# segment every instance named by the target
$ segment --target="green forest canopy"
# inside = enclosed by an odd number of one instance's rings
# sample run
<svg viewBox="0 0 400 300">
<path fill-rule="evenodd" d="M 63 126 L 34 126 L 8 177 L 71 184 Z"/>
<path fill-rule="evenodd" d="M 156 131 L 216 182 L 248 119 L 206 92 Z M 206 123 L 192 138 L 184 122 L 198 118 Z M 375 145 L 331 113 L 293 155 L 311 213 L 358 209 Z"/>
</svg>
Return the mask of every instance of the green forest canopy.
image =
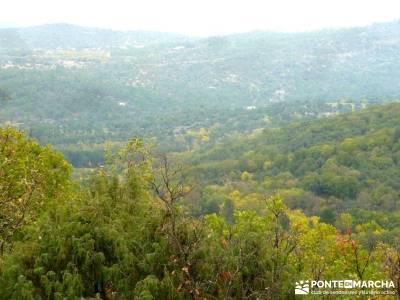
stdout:
<svg viewBox="0 0 400 300">
<path fill-rule="evenodd" d="M 327 222 L 334 223 L 334 216 L 344 211 L 350 211 L 363 222 L 370 219 L 374 219 L 383 226 L 398 228 L 400 161 L 400 103 L 371 107 L 360 112 L 347 114 L 305 123 L 299 123 L 278 129 L 266 129 L 262 132 L 247 136 L 233 138 L 226 142 L 183 155 L 190 166 L 190 173 L 199 182 L 198 189 L 206 199 L 199 204 L 194 206 L 201 211 L 218 211 L 220 202 L 229 199 L 235 199 L 232 195 L 236 193 L 236 207 L 254 207 L 262 206 L 263 196 L 279 191 L 286 199 L 286 203 L 292 208 L 299 208 L 312 215 L 319 215 Z"/>
<path fill-rule="evenodd" d="M 226 201 L 221 209 L 232 212 L 232 219 L 213 213 L 198 218 L 190 216 L 186 202 L 191 190 L 180 171 L 181 167 L 153 157 L 148 147 L 139 140 L 134 139 L 118 152 L 108 154 L 108 164 L 80 183 L 71 181 L 69 164 L 55 151 L 24 138 L 23 134 L 11 128 L 0 130 L 1 193 L 3 204 L 0 209 L 1 218 L 0 299 L 79 299 L 83 298 L 122 299 L 267 299 L 294 298 L 294 283 L 300 279 L 339 278 L 366 280 L 390 279 L 396 282 L 400 280 L 394 261 L 400 261 L 399 234 L 388 238 L 391 232 L 372 220 L 356 224 L 350 214 L 341 212 L 336 221 L 336 227 L 321 222 L 318 217 L 308 217 L 299 210 L 290 210 L 285 203 L 286 199 L 277 193 L 263 199 L 263 206 L 257 211 L 230 207 Z M 251 175 L 244 175 L 242 181 L 251 180 Z M 17 227 L 7 220 L 18 220 Z"/>
</svg>

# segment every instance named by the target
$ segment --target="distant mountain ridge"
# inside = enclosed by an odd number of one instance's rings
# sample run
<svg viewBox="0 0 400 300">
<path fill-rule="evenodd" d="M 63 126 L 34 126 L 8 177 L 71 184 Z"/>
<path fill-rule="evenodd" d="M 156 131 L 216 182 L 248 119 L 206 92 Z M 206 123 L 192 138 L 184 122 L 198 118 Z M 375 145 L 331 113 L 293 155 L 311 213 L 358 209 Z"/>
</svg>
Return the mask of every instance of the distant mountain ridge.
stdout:
<svg viewBox="0 0 400 300">
<path fill-rule="evenodd" d="M 185 39 L 185 37 L 177 34 L 169 33 L 164 33 L 152 31 L 119 31 L 108 29 L 103 29 L 92 27 L 85 27 L 63 23 L 49 24 L 38 26 L 19 28 L 8 28 L 0 29 L 0 38 L 4 33 L 12 34 L 15 38 L 20 39 L 25 42 L 20 46 L 25 46 L 31 48 L 47 49 L 64 48 L 73 48 L 80 49 L 84 48 L 115 47 L 119 47 L 128 45 L 160 43 L 160 42 Z"/>
<path fill-rule="evenodd" d="M 257 39 L 271 39 L 272 41 L 276 38 L 294 38 L 298 36 L 303 36 L 307 38 L 316 37 L 320 35 L 329 35 L 333 37 L 338 34 L 340 35 L 344 33 L 353 34 L 358 32 L 360 34 L 375 34 L 377 38 L 395 36 L 400 33 L 400 19 L 390 22 L 375 23 L 371 25 L 345 28 L 330 28 L 318 30 L 299 32 L 257 31 L 202 37 L 191 37 L 176 33 L 140 30 L 120 30 L 82 26 L 66 23 L 55 23 L 26 27 L 0 26 L 0 37 L 8 33 L 13 33 L 23 40 L 27 41 L 27 45 L 37 48 L 49 48 L 53 47 L 58 48 L 62 47 L 81 48 L 121 46 L 132 45 L 136 43 L 150 44 L 168 42 L 189 42 L 201 40 L 206 40 L 210 38 L 221 38 L 234 41 L 236 40 L 249 41 Z M 6 43 L 0 46 L 7 46 Z"/>
</svg>

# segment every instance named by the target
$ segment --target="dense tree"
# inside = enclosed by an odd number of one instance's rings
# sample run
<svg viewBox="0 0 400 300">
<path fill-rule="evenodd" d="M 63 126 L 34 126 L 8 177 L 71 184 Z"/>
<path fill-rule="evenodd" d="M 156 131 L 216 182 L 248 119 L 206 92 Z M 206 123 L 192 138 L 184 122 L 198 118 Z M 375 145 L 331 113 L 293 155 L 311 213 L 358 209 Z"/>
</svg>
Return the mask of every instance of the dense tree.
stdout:
<svg viewBox="0 0 400 300">
<path fill-rule="evenodd" d="M 69 164 L 64 160 L 60 154 L 53 152 L 50 147 L 40 147 L 35 141 L 27 141 L 22 133 L 10 128 L 0 129 L 0 224 L 0 241 L 1 253 L 3 252 L 5 244 L 11 242 L 20 228 L 27 223 L 34 221 L 36 216 L 42 209 L 48 205 L 62 200 L 68 190 L 68 182 L 71 171 Z"/>
</svg>

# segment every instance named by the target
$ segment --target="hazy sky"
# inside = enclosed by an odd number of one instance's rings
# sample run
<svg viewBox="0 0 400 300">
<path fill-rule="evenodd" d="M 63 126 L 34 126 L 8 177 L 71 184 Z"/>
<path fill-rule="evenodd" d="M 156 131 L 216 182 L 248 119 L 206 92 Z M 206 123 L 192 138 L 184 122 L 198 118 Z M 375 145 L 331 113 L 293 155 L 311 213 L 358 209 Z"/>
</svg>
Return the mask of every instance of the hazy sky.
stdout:
<svg viewBox="0 0 400 300">
<path fill-rule="evenodd" d="M 147 0 L 143 1 L 133 0 L 4 0 L 0 6 L 0 26 L 19 26 L 36 25 L 48 23 L 69 23 L 107 28 L 130 30 L 152 30 L 174 32 L 193 35 L 205 35 L 262 30 L 287 31 L 301 31 L 332 27 L 345 27 L 370 24 L 374 22 L 388 21 L 400 18 L 400 0 L 253 0 Z"/>
</svg>

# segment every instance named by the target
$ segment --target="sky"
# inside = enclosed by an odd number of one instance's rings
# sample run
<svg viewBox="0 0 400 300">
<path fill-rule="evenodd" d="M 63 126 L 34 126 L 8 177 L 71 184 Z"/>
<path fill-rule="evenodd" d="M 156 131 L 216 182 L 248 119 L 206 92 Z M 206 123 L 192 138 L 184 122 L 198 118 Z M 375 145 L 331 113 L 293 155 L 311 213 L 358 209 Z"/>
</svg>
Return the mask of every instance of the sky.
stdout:
<svg viewBox="0 0 400 300">
<path fill-rule="evenodd" d="M 187 35 L 202 36 L 262 30 L 277 31 L 305 31 L 331 28 L 361 26 L 378 22 L 382 22 L 400 19 L 400 0 L 271 0 L 146 0 L 142 1 L 134 0 L 17 0 L 4 0 L 0 5 L 0 26 L 6 27 L 39 25 L 53 23 L 67 23 L 120 30 L 146 30 L 181 33 Z"/>
</svg>

